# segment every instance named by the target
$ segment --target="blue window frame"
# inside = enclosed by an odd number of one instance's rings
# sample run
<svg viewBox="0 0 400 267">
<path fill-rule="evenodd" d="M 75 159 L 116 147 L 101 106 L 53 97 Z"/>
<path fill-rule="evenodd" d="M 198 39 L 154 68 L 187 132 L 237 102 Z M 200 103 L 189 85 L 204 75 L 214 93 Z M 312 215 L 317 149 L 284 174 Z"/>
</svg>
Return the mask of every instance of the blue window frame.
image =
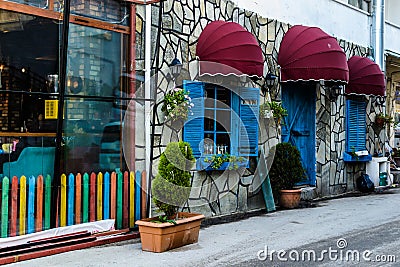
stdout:
<svg viewBox="0 0 400 267">
<path fill-rule="evenodd" d="M 366 102 L 357 100 L 350 99 L 346 101 L 346 150 L 344 153 L 344 161 L 349 162 L 361 162 L 370 161 L 372 158 L 370 154 L 366 155 L 354 156 L 352 152 L 366 151 Z"/>
<path fill-rule="evenodd" d="M 256 88 L 242 88 L 232 91 L 221 86 L 192 81 L 184 81 L 183 85 L 184 89 L 188 92 L 194 104 L 192 111 L 189 115 L 183 131 L 183 139 L 191 144 L 195 158 L 204 157 L 215 154 L 222 154 L 226 153 L 237 156 L 249 157 L 258 155 L 258 136 L 259 90 Z M 197 169 L 202 169 L 200 165 Z"/>
</svg>

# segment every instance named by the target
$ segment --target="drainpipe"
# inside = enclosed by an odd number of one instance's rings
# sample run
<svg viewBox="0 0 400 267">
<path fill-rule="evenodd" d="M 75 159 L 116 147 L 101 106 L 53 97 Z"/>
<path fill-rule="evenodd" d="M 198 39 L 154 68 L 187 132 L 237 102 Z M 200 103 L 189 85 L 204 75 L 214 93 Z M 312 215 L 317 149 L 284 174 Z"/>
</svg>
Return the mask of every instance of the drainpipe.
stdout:
<svg viewBox="0 0 400 267">
<path fill-rule="evenodd" d="M 384 49 L 384 38 L 385 16 L 385 0 L 374 0 L 372 10 L 372 45 L 373 55 L 375 61 L 380 67 L 383 72 L 385 72 Z"/>
<path fill-rule="evenodd" d="M 151 36 L 151 26 L 152 22 L 151 5 L 146 5 L 145 14 L 145 20 L 146 18 L 145 27 L 145 82 L 144 86 L 145 92 L 145 99 L 151 99 Z M 151 156 L 151 151 L 152 147 L 151 142 L 151 123 L 150 125 L 151 117 L 151 107 L 149 101 L 145 101 L 145 154 L 146 162 L 145 160 L 146 168 L 147 194 L 148 197 L 146 205 L 147 209 L 148 217 L 151 217 L 150 197 L 151 193 L 150 191 L 151 185 L 150 176 L 151 172 L 150 168 Z"/>
</svg>

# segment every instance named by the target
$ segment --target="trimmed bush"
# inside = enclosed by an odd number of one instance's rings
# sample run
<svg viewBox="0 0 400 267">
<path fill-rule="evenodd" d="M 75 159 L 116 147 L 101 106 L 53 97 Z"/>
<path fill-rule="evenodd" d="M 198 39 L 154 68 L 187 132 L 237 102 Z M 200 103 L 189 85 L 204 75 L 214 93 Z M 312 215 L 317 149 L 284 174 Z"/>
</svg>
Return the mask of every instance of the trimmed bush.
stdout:
<svg viewBox="0 0 400 267">
<path fill-rule="evenodd" d="M 152 194 L 154 202 L 159 211 L 164 212 L 165 215 L 171 218 L 178 212 L 179 207 L 183 206 L 188 199 L 190 194 L 191 188 L 190 182 L 191 178 L 190 169 L 192 168 L 194 161 L 192 150 L 189 143 L 181 141 L 179 142 L 173 142 L 168 144 L 165 151 L 160 157 L 160 160 L 158 168 L 158 173 L 152 184 Z"/>
</svg>

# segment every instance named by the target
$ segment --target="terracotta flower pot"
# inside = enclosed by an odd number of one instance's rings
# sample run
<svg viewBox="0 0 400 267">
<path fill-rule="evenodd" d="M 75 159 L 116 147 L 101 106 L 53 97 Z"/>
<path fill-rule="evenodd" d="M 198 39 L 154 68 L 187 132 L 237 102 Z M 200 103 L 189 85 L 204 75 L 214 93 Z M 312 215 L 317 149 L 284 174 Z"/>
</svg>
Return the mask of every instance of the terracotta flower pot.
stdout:
<svg viewBox="0 0 400 267">
<path fill-rule="evenodd" d="M 301 193 L 301 189 L 294 189 L 292 190 L 281 190 L 279 205 L 284 208 L 295 208 L 299 205 L 300 201 Z"/>
<path fill-rule="evenodd" d="M 163 252 L 171 249 L 198 242 L 198 238 L 201 222 L 205 216 L 201 214 L 183 212 L 179 212 L 177 216 L 184 219 L 176 220 L 176 225 L 169 223 L 156 223 L 151 221 L 157 220 L 157 217 L 149 218 L 136 221 L 136 223 L 139 227 L 142 246 L 142 250 L 154 252 Z"/>
<path fill-rule="evenodd" d="M 382 128 L 384 126 L 385 120 L 384 118 L 378 117 L 380 118 L 375 118 L 375 123 L 377 126 Z"/>
</svg>

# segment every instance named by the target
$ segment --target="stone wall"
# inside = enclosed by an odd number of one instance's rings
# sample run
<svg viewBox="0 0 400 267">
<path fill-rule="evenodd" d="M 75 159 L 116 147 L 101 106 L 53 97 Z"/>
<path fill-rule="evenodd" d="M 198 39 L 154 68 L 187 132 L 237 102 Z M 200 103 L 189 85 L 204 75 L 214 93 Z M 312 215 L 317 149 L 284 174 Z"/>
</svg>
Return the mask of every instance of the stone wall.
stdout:
<svg viewBox="0 0 400 267">
<path fill-rule="evenodd" d="M 233 21 L 242 25 L 258 39 L 261 48 L 269 71 L 278 74 L 277 57 L 282 38 L 290 26 L 283 22 L 261 17 L 255 13 L 249 12 L 236 6 L 232 2 L 223 0 L 211 0 L 175 1 L 171 0 L 163 2 L 162 21 L 158 21 L 159 4 L 153 5 L 152 40 L 156 40 L 157 35 L 160 30 L 160 44 L 153 42 L 153 71 L 159 71 L 159 77 L 157 81 L 157 103 L 161 102 L 166 92 L 174 86 L 173 82 L 165 78 L 169 72 L 168 66 L 175 57 L 183 63 L 184 69 L 180 77 L 176 80 L 176 84 L 181 84 L 182 79 L 193 80 L 199 79 L 195 50 L 198 37 L 207 24 L 215 20 Z M 355 186 L 354 178 L 361 172 L 365 170 L 365 164 L 344 164 L 342 157 L 345 146 L 345 102 L 346 96 L 340 95 L 334 102 L 329 99 L 324 88 L 318 86 L 317 91 L 316 116 L 317 120 L 316 131 L 316 149 L 317 191 L 320 196 L 332 195 L 354 190 Z M 209 216 L 248 210 L 265 207 L 260 191 L 259 184 L 254 177 L 253 173 L 250 169 L 242 174 L 234 173 L 224 174 L 193 172 L 193 185 L 205 185 L 193 190 L 187 208 L 197 210 Z M 160 110 L 161 105 L 156 110 L 154 125 L 154 157 L 152 158 L 153 174 L 157 173 L 158 158 L 163 151 L 167 143 L 181 139 L 181 131 L 173 129 L 164 123 L 164 116 Z M 270 147 L 280 141 L 280 129 L 270 121 L 260 120 L 260 133 L 259 143 L 267 155 Z M 376 105 L 375 97 L 368 97 L 367 115 L 368 133 L 367 147 L 372 154 L 375 149 L 376 139 L 382 139 L 382 134 L 373 130 L 372 123 L 376 112 L 382 108 Z M 368 49 L 339 39 L 339 43 L 349 57 L 355 55 L 368 56 Z M 280 98 L 280 86 L 275 86 L 271 91 L 269 96 L 272 100 Z M 256 86 L 264 86 L 263 82 L 258 81 Z"/>
</svg>

